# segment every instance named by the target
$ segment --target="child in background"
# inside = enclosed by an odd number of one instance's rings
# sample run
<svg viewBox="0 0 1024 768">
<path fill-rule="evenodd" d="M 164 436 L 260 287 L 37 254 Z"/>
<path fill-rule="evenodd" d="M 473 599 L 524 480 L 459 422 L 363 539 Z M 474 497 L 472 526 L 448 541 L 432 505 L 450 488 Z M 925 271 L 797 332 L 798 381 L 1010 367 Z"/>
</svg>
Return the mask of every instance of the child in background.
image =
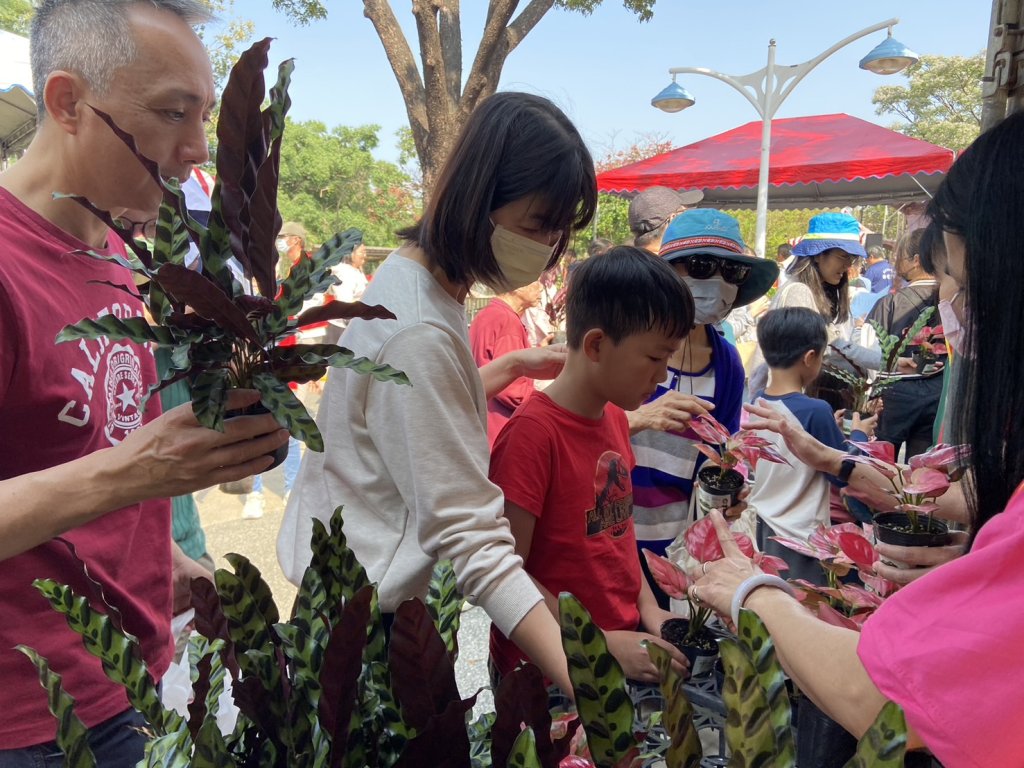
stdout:
<svg viewBox="0 0 1024 768">
<path fill-rule="evenodd" d="M 821 443 L 845 451 L 845 439 L 827 402 L 804 395 L 804 388 L 819 376 L 828 339 L 825 321 L 819 313 L 804 307 L 789 307 L 766 312 L 757 328 L 758 341 L 769 370 L 769 384 L 756 395 L 765 404 L 797 422 Z M 772 441 L 779 452 L 791 465 L 759 462 L 748 502 L 758 521 L 758 545 L 763 552 L 783 558 L 789 565 L 788 577 L 823 584 L 824 576 L 818 561 L 800 554 L 769 538 L 777 535 L 805 542 L 820 524 L 829 525 L 830 484 L 845 485 L 841 479 L 821 473 L 797 459 L 777 434 L 766 432 L 762 435 Z M 867 441 L 877 420 L 876 416 L 863 420 L 854 411 L 851 441 Z"/>
<path fill-rule="evenodd" d="M 667 649 L 681 670 L 687 662 L 680 652 L 660 639 L 660 626 L 674 615 L 659 607 L 642 572 L 636 548 L 630 471 L 635 463 L 629 440 L 629 428 L 624 409 L 637 409 L 666 377 L 667 361 L 693 326 L 694 305 L 688 289 L 666 262 L 637 248 L 622 246 L 582 263 L 573 276 L 567 299 L 567 360 L 561 373 L 544 392 L 535 393 L 512 417 L 498 437 L 492 453 L 490 476 L 505 494 L 505 508 L 518 552 L 552 612 L 558 616 L 557 595 L 564 590 L 577 596 L 606 635 L 609 648 L 630 679 L 653 683 L 659 676 L 640 641 L 649 640 Z M 492 678 L 507 675 L 527 657 L 492 625 L 491 636 Z"/>
</svg>

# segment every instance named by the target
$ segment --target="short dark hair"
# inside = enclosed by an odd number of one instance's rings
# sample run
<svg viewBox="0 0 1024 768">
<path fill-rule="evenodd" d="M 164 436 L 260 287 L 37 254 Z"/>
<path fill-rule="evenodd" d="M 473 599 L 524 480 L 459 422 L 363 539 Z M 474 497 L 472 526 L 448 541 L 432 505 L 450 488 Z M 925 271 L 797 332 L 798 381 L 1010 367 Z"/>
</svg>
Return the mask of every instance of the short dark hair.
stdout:
<svg viewBox="0 0 1024 768">
<path fill-rule="evenodd" d="M 493 287 L 502 285 L 503 276 L 489 243 L 494 228 L 489 214 L 510 203 L 535 195 L 549 205 L 543 226 L 549 230 L 562 232 L 547 267 L 554 266 L 569 244 L 571 231 L 586 226 L 595 214 L 597 202 L 596 176 L 593 161 L 579 133 L 560 109 L 543 97 L 517 92 L 502 92 L 485 99 L 470 115 L 439 174 L 421 219 L 414 225 L 399 230 L 397 235 L 421 248 L 454 284 L 469 284 L 479 281 Z"/>
<path fill-rule="evenodd" d="M 758 343 L 768 367 L 772 369 L 788 369 L 797 364 L 809 350 L 820 354 L 824 353 L 828 342 L 827 326 L 825 320 L 820 313 L 805 307 L 786 307 L 768 311 L 759 321 L 756 332 Z"/>
<path fill-rule="evenodd" d="M 947 259 L 941 225 L 932 220 L 924 229 L 919 245 L 920 260 L 923 268 L 930 274 L 935 275 L 938 269 L 947 272 Z"/>
<path fill-rule="evenodd" d="M 567 294 L 566 325 L 568 346 L 573 349 L 580 349 L 586 332 L 595 328 L 601 329 L 617 344 L 628 336 L 656 329 L 662 330 L 670 338 L 683 338 L 692 330 L 695 316 L 693 299 L 683 280 L 667 262 L 641 249 L 631 246 L 616 246 L 605 253 L 580 262 L 572 277 Z"/>
<path fill-rule="evenodd" d="M 934 267 L 928 255 L 922 254 L 921 248 L 921 244 L 925 230 L 924 228 L 919 228 L 903 234 L 898 241 L 895 251 L 895 261 L 900 261 L 912 256 L 917 256 L 922 269 L 930 275 L 934 274 Z"/>
<path fill-rule="evenodd" d="M 777 246 L 777 254 L 783 254 L 788 258 L 792 253 L 792 246 L 788 243 L 782 243 Z"/>
</svg>

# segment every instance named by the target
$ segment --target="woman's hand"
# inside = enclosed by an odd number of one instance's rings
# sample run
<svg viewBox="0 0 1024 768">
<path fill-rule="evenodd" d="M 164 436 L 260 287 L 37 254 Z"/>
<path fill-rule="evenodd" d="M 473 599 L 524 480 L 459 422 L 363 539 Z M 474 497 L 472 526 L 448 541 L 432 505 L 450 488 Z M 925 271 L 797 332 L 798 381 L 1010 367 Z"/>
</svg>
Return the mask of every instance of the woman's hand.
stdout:
<svg viewBox="0 0 1024 768">
<path fill-rule="evenodd" d="M 874 574 L 901 585 L 905 585 L 931 572 L 936 568 L 961 556 L 964 552 L 968 538 L 967 532 L 957 531 L 951 533 L 954 543 L 940 547 L 905 547 L 878 542 L 875 546 L 881 558 L 906 564 L 910 568 L 899 568 L 885 564 L 880 560 L 874 566 Z"/>
<path fill-rule="evenodd" d="M 724 553 L 724 558 L 702 565 L 703 574 L 690 588 L 689 597 L 702 605 L 711 607 L 719 614 L 726 617 L 730 616 L 733 597 L 741 584 L 747 579 L 762 572 L 754 563 L 741 552 L 732 535 L 727 522 L 718 510 L 713 510 L 710 515 Z"/>
<path fill-rule="evenodd" d="M 544 347 L 535 347 L 516 351 L 509 354 L 513 358 L 513 362 L 517 376 L 543 380 L 553 379 L 561 372 L 567 358 L 568 347 L 563 344 L 552 344 Z"/>
<path fill-rule="evenodd" d="M 810 466 L 819 471 L 835 474 L 843 456 L 842 452 L 825 445 L 805 431 L 799 423 L 786 417 L 780 412 L 770 407 L 761 399 L 755 404 L 745 404 L 743 409 L 757 418 L 749 419 L 743 426 L 750 430 L 766 430 L 774 432 L 782 437 L 787 447 L 801 462 Z"/>
<path fill-rule="evenodd" d="M 604 632 L 609 651 L 616 659 L 629 679 L 647 683 L 659 683 L 660 675 L 647 650 L 641 643 L 645 641 L 658 645 L 667 651 L 672 658 L 672 666 L 680 675 L 687 676 L 689 667 L 686 657 L 673 645 L 649 633 L 624 630 Z"/>
<path fill-rule="evenodd" d="M 656 399 L 626 413 L 631 435 L 649 429 L 659 431 L 682 430 L 686 428 L 690 419 L 703 414 L 709 414 L 714 408 L 714 404 L 695 396 L 672 391 L 668 391 Z"/>
</svg>

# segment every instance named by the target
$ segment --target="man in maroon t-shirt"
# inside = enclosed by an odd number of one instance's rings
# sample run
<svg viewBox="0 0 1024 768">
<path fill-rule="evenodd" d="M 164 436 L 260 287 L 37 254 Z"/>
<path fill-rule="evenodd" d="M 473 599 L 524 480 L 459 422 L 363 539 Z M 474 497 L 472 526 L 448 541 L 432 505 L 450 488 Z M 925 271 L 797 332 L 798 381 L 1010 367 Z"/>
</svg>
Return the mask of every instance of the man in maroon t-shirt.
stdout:
<svg viewBox="0 0 1024 768">
<path fill-rule="evenodd" d="M 229 420 L 223 434 L 200 427 L 187 404 L 160 416 L 155 397 L 144 412 L 140 400 L 157 378 L 152 353 L 142 344 L 104 339 L 54 344 L 58 330 L 85 317 L 142 315 L 142 303 L 116 285 L 132 286 L 131 274 L 113 263 L 85 257 L 78 251 L 123 252 L 123 244 L 96 218 L 71 200 L 53 198 L 53 192 L 78 193 L 118 218 L 128 209 L 156 213 L 162 191 L 93 109 L 103 110 L 135 137 L 141 152 L 157 162 L 164 177 L 187 178 L 193 166 L 208 159 L 204 129 L 215 96 L 208 57 L 190 25 L 207 19 L 203 4 L 184 0 L 93 4 L 53 0 L 39 7 L 31 31 L 31 57 L 41 121 L 28 153 L 0 177 L 0 482 L 0 767 L 34 765 L 55 751 L 56 725 L 31 662 L 12 648 L 19 642 L 36 648 L 63 677 L 63 686 L 76 700 L 76 713 L 90 730 L 90 744 L 101 766 L 130 766 L 142 757 L 143 737 L 127 726 L 140 724 L 120 687 L 110 682 L 77 636 L 31 585 L 34 578 L 52 578 L 91 598 L 93 593 L 69 547 L 53 538 L 59 536 L 71 543 L 122 618 L 125 629 L 138 637 L 151 674 L 159 681 L 172 655 L 169 622 L 172 610 L 185 607 L 189 578 L 207 573 L 171 544 L 168 498 L 262 471 L 271 463 L 266 454 L 288 438 L 269 415 Z M 235 392 L 227 400 L 233 409 L 255 402 L 257 393 Z"/>
</svg>

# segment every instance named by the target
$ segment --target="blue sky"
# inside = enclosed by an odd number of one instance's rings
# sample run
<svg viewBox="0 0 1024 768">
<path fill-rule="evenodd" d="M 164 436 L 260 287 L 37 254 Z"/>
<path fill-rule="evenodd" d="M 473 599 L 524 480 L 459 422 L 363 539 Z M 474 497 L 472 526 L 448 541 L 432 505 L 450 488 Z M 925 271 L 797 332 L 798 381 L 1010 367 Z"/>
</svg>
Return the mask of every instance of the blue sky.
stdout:
<svg viewBox="0 0 1024 768">
<path fill-rule="evenodd" d="M 991 3 L 986 0 L 917 0 L 837 2 L 658 0 L 652 22 L 641 23 L 616 0 L 606 0 L 590 17 L 553 8 L 507 59 L 500 85 L 501 90 L 523 90 L 548 96 L 564 110 L 582 132 L 595 157 L 629 146 L 643 134 L 655 134 L 680 147 L 758 118 L 751 105 L 729 86 L 704 76 L 682 76 L 680 81 L 694 94 L 698 104 L 682 113 L 666 114 L 649 106 L 650 99 L 670 82 L 669 67 L 700 66 L 739 76 L 764 67 L 769 38 L 777 39 L 777 64 L 790 65 L 808 60 L 851 33 L 894 16 L 901 19 L 893 35 L 919 54 L 974 55 L 986 46 Z M 236 11 L 255 20 L 258 37 L 275 36 L 270 60 L 297 59 L 292 88 L 292 118 L 321 120 L 331 126 L 375 123 L 382 127 L 378 158 L 396 160 L 394 132 L 406 123 L 404 103 L 382 47 L 358 0 L 327 0 L 328 18 L 301 28 L 271 9 L 269 0 L 239 0 Z M 858 69 L 857 61 L 885 36 L 884 30 L 854 43 L 826 60 L 802 81 L 777 113 L 777 118 L 843 112 L 886 125 L 893 121 L 875 115 L 870 96 L 878 85 L 905 82 L 901 76 L 882 77 Z M 487 0 L 462 0 L 465 69 L 467 73 L 483 23 Z M 416 54 L 416 40 L 409 0 L 391 0 Z"/>
</svg>

